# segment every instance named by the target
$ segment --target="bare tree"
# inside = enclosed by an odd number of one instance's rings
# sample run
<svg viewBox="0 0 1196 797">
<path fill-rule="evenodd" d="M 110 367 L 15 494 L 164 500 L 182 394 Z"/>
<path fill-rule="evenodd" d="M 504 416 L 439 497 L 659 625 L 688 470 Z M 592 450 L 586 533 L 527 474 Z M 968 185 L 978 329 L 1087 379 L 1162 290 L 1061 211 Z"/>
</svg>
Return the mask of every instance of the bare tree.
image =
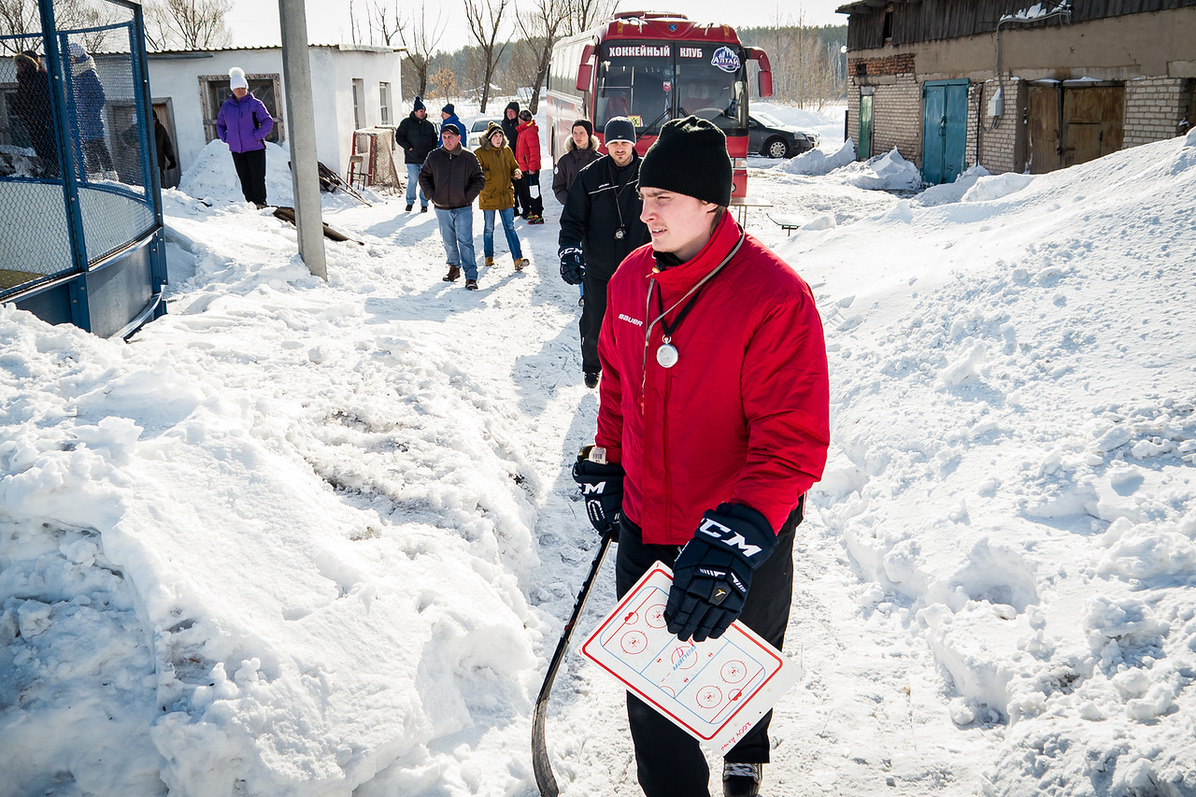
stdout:
<svg viewBox="0 0 1196 797">
<path fill-rule="evenodd" d="M 471 37 L 477 42 L 484 67 L 482 78 L 482 90 L 480 102 L 480 113 L 485 113 L 490 94 L 491 84 L 497 63 L 508 43 L 502 33 L 502 18 L 512 0 L 465 0 L 466 19 Z M 500 46 L 499 39 L 503 39 Z"/>
<path fill-rule="evenodd" d="M 385 46 L 391 46 L 395 39 L 400 38 L 400 30 L 402 26 L 397 4 L 393 6 L 389 0 L 373 0 L 366 6 L 367 20 L 369 32 L 369 43 L 372 45 L 376 43 Z M 377 41 L 374 40 L 377 33 Z"/>
<path fill-rule="evenodd" d="M 410 24 L 399 24 L 397 34 L 402 45 L 408 52 L 407 61 L 415 72 L 417 80 L 416 96 L 426 96 L 429 80 L 429 66 L 433 54 L 436 50 L 445 31 L 446 23 L 443 16 L 443 8 L 438 3 L 436 20 L 429 26 L 427 19 L 426 3 L 421 1 L 417 15 L 413 10 Z"/>
<path fill-rule="evenodd" d="M 619 0 L 565 0 L 566 5 L 564 17 L 562 24 L 562 35 L 568 37 L 586 31 L 600 21 L 610 17 L 614 12 Z"/>
<path fill-rule="evenodd" d="M 118 15 L 111 7 L 94 5 L 88 0 L 60 0 L 55 5 L 55 26 L 60 31 L 97 27 L 117 21 Z M 41 36 L 41 21 L 37 0 L 0 0 L 0 36 Z M 15 53 L 27 49 L 41 50 L 40 43 L 18 39 L 0 39 L 0 51 Z M 107 34 L 103 31 L 94 31 L 82 35 L 82 44 L 90 51 L 101 50 Z"/>
<path fill-rule="evenodd" d="M 225 16 L 231 9 L 233 0 L 154 0 L 144 4 L 146 36 L 151 48 L 158 50 L 173 48 L 192 50 L 223 46 L 231 42 L 231 38 L 225 23 Z"/>
<path fill-rule="evenodd" d="M 517 45 L 513 66 L 516 76 L 528 81 L 521 85 L 530 85 L 533 91 L 528 104 L 531 113 L 536 114 L 541 89 L 544 85 L 551 57 L 552 48 L 569 10 L 569 0 L 532 0 L 534 5 L 530 10 L 516 14 L 516 23 L 524 38 Z"/>
<path fill-rule="evenodd" d="M 0 0 L 0 35 L 11 36 L 40 33 L 41 29 L 40 15 L 36 4 L 27 0 Z M 5 49 L 15 53 L 27 48 L 28 44 L 18 41 L 4 40 L 0 42 Z"/>
</svg>

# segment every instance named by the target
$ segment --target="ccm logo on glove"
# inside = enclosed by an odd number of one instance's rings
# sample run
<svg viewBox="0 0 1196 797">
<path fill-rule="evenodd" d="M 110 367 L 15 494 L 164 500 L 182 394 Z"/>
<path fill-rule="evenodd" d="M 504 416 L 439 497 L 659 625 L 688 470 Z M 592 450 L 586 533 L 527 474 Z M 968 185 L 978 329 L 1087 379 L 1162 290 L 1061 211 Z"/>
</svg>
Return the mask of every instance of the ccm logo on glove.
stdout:
<svg viewBox="0 0 1196 797">
<path fill-rule="evenodd" d="M 705 513 L 694 536 L 678 555 L 673 566 L 674 578 L 665 609 L 668 630 L 682 641 L 692 638 L 696 642 L 720 637 L 743 610 L 751 586 L 752 574 L 768 557 L 777 542 L 775 534 L 762 514 L 744 505 L 724 503 L 714 510 Z"/>
<path fill-rule="evenodd" d="M 607 463 L 602 449 L 589 445 L 581 450 L 571 472 L 586 505 L 587 515 L 594 529 L 604 535 L 610 535 L 613 541 L 618 542 L 618 528 L 621 518 L 624 470 L 620 465 Z"/>
<path fill-rule="evenodd" d="M 743 536 L 708 516 L 703 518 L 699 531 L 720 540 L 729 547 L 736 548 L 743 552 L 744 556 L 751 557 L 762 552 L 761 546 L 749 544 Z"/>
</svg>

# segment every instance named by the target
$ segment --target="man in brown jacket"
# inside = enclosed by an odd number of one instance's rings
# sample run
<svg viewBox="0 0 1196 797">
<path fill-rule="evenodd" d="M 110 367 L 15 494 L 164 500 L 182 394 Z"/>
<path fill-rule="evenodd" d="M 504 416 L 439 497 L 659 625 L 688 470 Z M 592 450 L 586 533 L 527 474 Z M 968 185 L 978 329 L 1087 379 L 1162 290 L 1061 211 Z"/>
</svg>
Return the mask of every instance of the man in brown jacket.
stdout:
<svg viewBox="0 0 1196 797">
<path fill-rule="evenodd" d="M 454 123 L 446 122 L 441 131 L 443 144 L 428 155 L 419 173 L 419 186 L 435 205 L 449 269 L 443 281 L 456 281 L 464 269 L 466 278 L 465 287 L 469 290 L 478 290 L 476 261 L 472 235 L 472 204 L 485 186 L 485 178 L 475 155 L 461 145 L 462 130 Z"/>
</svg>

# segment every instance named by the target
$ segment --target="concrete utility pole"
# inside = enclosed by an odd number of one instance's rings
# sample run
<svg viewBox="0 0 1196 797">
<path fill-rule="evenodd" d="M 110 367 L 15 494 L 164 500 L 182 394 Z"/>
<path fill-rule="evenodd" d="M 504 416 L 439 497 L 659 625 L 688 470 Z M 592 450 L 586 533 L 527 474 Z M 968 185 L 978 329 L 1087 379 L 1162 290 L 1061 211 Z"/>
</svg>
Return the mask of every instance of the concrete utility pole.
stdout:
<svg viewBox="0 0 1196 797">
<path fill-rule="evenodd" d="M 299 253 L 313 275 L 327 279 L 316 147 L 311 75 L 306 26 L 305 0 L 279 0 L 285 95 Z"/>
</svg>

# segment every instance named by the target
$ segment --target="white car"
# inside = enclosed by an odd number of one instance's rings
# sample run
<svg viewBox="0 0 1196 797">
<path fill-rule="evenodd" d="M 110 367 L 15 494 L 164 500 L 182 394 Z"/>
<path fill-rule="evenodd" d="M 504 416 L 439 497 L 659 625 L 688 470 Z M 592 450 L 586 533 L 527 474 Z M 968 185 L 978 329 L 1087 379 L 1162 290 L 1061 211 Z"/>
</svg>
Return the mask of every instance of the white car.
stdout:
<svg viewBox="0 0 1196 797">
<path fill-rule="evenodd" d="M 501 119 L 492 117 L 479 117 L 472 122 L 467 138 L 467 148 L 474 149 L 481 146 L 485 133 L 491 123 L 501 124 Z"/>
</svg>

